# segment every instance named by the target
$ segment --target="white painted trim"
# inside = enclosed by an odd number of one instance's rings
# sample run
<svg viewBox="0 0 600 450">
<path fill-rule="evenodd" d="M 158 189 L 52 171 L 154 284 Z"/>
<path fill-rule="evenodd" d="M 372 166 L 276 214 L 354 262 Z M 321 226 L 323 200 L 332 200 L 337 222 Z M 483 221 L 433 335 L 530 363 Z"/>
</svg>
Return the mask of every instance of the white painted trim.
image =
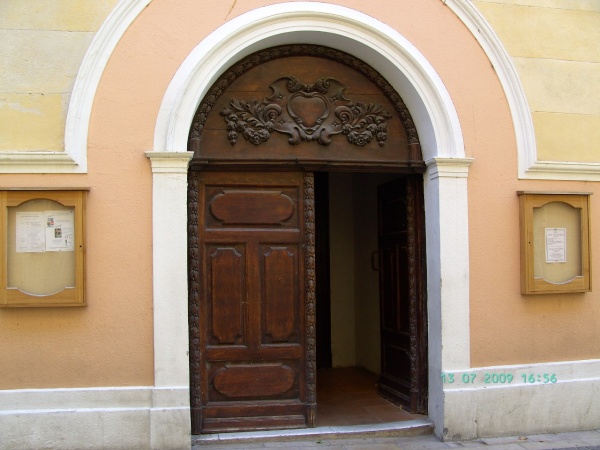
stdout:
<svg viewBox="0 0 600 450">
<path fill-rule="evenodd" d="M 519 158 L 519 176 L 525 176 L 528 167 L 536 160 L 536 146 L 534 129 L 528 103 L 517 72 L 508 53 L 504 48 L 500 40 L 488 22 L 472 3 L 468 0 L 447 0 L 443 3 L 449 7 L 466 26 L 477 40 L 488 57 L 497 74 L 506 96 L 512 116 Z"/>
<path fill-rule="evenodd" d="M 475 158 L 432 158 L 424 162 L 430 168 L 429 173 L 431 181 L 432 180 L 439 177 L 462 178 L 468 178 L 468 170 Z"/>
<path fill-rule="evenodd" d="M 429 374 L 430 381 L 438 377 L 441 370 L 470 367 L 470 308 L 469 301 L 470 291 L 468 212 L 467 180 L 469 168 L 474 158 L 433 158 L 426 161 L 427 168 L 425 188 L 428 278 L 428 317 L 439 324 L 439 330 L 428 329 L 434 334 L 429 337 L 430 345 L 439 346 L 439 362 L 431 361 L 438 370 L 432 369 Z"/>
<path fill-rule="evenodd" d="M 600 181 L 600 163 L 567 162 L 551 161 L 537 161 L 528 167 L 526 175 L 521 178 L 535 179 L 539 179 L 585 181 Z"/>
<path fill-rule="evenodd" d="M 159 388 L 148 386 L 120 387 L 0 390 L 0 450 L 7 450 L 17 448 L 59 448 L 63 449 L 90 448 L 153 448 L 157 449 L 178 448 L 190 450 L 190 433 L 176 427 L 189 421 L 189 386 L 171 386 Z M 444 394 L 449 412 L 445 421 L 450 430 L 463 429 L 459 439 L 473 439 L 478 437 L 540 433 L 551 433 L 576 429 L 597 429 L 600 418 L 600 403 L 596 401 L 600 386 L 600 359 L 578 361 L 483 367 L 446 372 L 446 380 L 450 373 L 454 374 L 454 383 L 444 383 Z M 556 384 L 523 383 L 520 373 L 555 374 L 557 380 Z M 484 383 L 486 373 L 494 374 L 509 373 L 513 375 L 513 383 Z M 475 383 L 461 383 L 461 375 L 475 374 Z M 152 433 L 152 422 L 161 424 L 161 428 Z M 445 439 L 459 438 L 451 434 L 444 434 Z M 554 395 L 547 395 L 549 390 L 555 390 Z"/>
<path fill-rule="evenodd" d="M 187 174 L 188 170 L 188 165 L 193 156 L 193 152 L 155 152 L 149 151 L 144 153 L 150 160 L 153 173 Z"/>
<path fill-rule="evenodd" d="M 53 411 L 62 411 L 66 409 L 85 409 L 108 408 L 112 409 L 123 408 L 144 408 L 151 405 L 151 387 L 144 386 L 140 387 L 134 387 L 82 388 L 30 389 L 14 390 L 0 390 L 0 414 L 6 414 L 10 411 L 36 411 L 40 410 Z"/>
<path fill-rule="evenodd" d="M 445 371 L 445 375 L 453 374 L 455 381 L 451 383 L 447 381 L 444 385 L 444 391 L 461 390 L 498 389 L 509 389 L 515 386 L 531 386 L 559 384 L 590 380 L 600 381 L 600 359 L 553 362 L 510 365 L 487 366 L 474 368 L 465 368 L 461 370 Z M 510 374 L 514 377 L 511 382 L 494 382 L 490 379 L 487 383 L 485 374 L 502 374 Z M 556 383 L 543 383 L 543 374 L 556 375 Z M 529 374 L 535 374 L 535 383 L 524 382 L 521 374 Z M 469 382 L 465 383 L 462 379 L 462 374 L 473 374 L 468 378 Z M 537 374 L 541 375 L 538 382 Z"/>
<path fill-rule="evenodd" d="M 80 169 L 70 155 L 64 152 L 26 151 L 21 152 L 17 151 L 5 152 L 0 152 L 0 173 L 75 173 Z"/>
<path fill-rule="evenodd" d="M 81 168 L 78 172 L 87 172 L 87 154 L 89 123 L 94 99 L 100 80 L 110 56 L 123 35 L 136 18 L 152 0 L 121 0 L 108 16 L 94 37 L 81 65 L 75 81 L 70 100 L 65 129 L 65 150 Z"/>
<path fill-rule="evenodd" d="M 426 161 L 428 169 L 424 176 L 425 221 L 426 231 L 428 334 L 428 369 L 429 395 L 428 415 L 435 425 L 435 432 L 439 437 L 447 427 L 445 418 L 449 410 L 446 404 L 440 377 L 442 371 L 470 367 L 469 251 L 467 178 L 469 166 L 473 163 L 473 158 L 432 158 Z"/>
<path fill-rule="evenodd" d="M 510 56 L 491 26 L 470 0 L 444 0 L 444 4 L 453 11 L 471 32 L 478 41 L 490 60 L 497 74 L 504 91 L 512 116 L 517 144 L 518 156 L 518 178 L 525 179 L 577 180 L 600 181 L 600 163 L 568 162 L 538 160 L 534 126 L 528 102 L 517 71 Z"/>
<path fill-rule="evenodd" d="M 154 349 L 154 374 L 156 386 L 168 386 L 174 383 L 189 386 L 189 348 L 187 286 L 188 273 L 187 262 L 187 168 L 193 152 L 146 152 L 146 156 L 150 159 L 153 176 L 153 287 Z"/>
</svg>

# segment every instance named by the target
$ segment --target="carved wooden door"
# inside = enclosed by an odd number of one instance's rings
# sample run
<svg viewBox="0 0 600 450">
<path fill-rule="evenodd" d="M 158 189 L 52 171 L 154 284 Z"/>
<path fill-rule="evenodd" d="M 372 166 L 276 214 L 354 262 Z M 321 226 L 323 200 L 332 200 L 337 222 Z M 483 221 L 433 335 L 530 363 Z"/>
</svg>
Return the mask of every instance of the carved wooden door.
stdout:
<svg viewBox="0 0 600 450">
<path fill-rule="evenodd" d="M 414 413 L 427 413 L 427 359 L 426 306 L 424 291 L 425 282 L 422 177 L 413 175 L 381 185 L 378 190 L 380 277 L 380 296 L 382 369 L 378 386 L 379 393 L 396 403 L 401 404 Z"/>
<path fill-rule="evenodd" d="M 189 312 L 192 433 L 313 426 L 315 421 L 315 287 L 313 177 L 309 172 L 334 170 L 387 171 L 402 173 L 421 173 L 425 171 L 416 127 L 402 98 L 378 72 L 350 54 L 322 46 L 308 45 L 285 45 L 259 51 L 230 66 L 209 89 L 199 105 L 190 128 L 188 148 L 194 155 L 190 163 L 188 204 L 189 224 Z"/>
<path fill-rule="evenodd" d="M 190 181 L 197 190 L 197 216 L 199 236 L 191 236 L 190 247 L 197 246 L 197 261 L 190 260 L 190 266 L 197 265 L 197 298 L 192 300 L 190 308 L 198 307 L 198 311 L 190 311 L 192 341 L 195 333 L 199 343 L 192 342 L 191 348 L 197 348 L 197 354 L 191 356 L 193 433 L 314 426 L 315 417 L 314 372 L 314 271 L 307 262 L 314 253 L 313 175 L 296 172 L 279 173 L 223 172 L 193 172 Z M 309 311 L 304 299 L 307 295 L 313 303 Z M 309 282 L 308 290 L 305 275 Z"/>
</svg>

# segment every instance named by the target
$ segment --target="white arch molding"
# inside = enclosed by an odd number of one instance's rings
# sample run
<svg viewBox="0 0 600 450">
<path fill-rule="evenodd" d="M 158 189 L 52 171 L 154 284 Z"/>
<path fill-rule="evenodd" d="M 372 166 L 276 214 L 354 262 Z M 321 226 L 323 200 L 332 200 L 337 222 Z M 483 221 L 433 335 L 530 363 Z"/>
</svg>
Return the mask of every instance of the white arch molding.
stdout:
<svg viewBox="0 0 600 450">
<path fill-rule="evenodd" d="M 191 120 L 202 98 L 223 71 L 242 58 L 258 50 L 277 45 L 299 43 L 327 45 L 358 57 L 378 70 L 396 89 L 406 103 L 417 126 L 425 161 L 434 157 L 464 157 L 464 147 L 458 117 L 449 95 L 435 70 L 412 44 L 395 30 L 365 14 L 340 6 L 321 3 L 293 2 L 274 5 L 253 10 L 224 24 L 204 39 L 188 56 L 175 75 L 166 92 L 159 112 L 153 148 L 171 152 L 186 149 Z"/>
<path fill-rule="evenodd" d="M 322 3 L 293 2 L 259 8 L 231 20 L 206 37 L 187 57 L 173 78 L 163 98 L 155 129 L 154 151 L 146 152 L 153 166 L 154 276 L 155 384 L 164 388 L 181 389 L 189 384 L 188 375 L 186 219 L 187 165 L 192 155 L 185 151 L 190 127 L 196 108 L 215 80 L 234 63 L 253 52 L 273 46 L 300 42 L 325 45 L 354 54 L 378 70 L 399 93 L 407 104 L 417 128 L 428 170 L 425 176 L 425 198 L 428 278 L 430 397 L 429 414 L 440 436 L 444 427 L 444 396 L 439 374 L 441 370 L 460 370 L 470 368 L 469 313 L 468 222 L 466 177 L 471 160 L 465 157 L 462 134 L 456 110 L 438 74 L 420 52 L 398 32 L 373 18 L 351 9 Z M 170 230 L 171 238 L 167 243 L 160 238 Z"/>
</svg>

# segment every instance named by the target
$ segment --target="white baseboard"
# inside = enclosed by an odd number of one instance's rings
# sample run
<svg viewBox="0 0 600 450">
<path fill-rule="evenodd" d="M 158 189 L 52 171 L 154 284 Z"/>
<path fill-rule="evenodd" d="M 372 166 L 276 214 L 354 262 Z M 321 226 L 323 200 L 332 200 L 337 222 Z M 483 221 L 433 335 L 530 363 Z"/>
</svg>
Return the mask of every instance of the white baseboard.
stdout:
<svg viewBox="0 0 600 450">
<path fill-rule="evenodd" d="M 600 360 L 587 360 L 555 363 L 487 367 L 444 373 L 444 438 L 448 440 L 459 440 L 492 437 L 599 429 L 600 425 Z"/>
<path fill-rule="evenodd" d="M 170 387 L 126 387 L 8 390 L 0 391 L 0 450 L 52 448 L 61 449 L 190 449 L 190 437 L 189 387 L 174 386 Z M 466 440 L 478 438 L 598 429 L 600 425 L 600 359 L 552 363 L 487 367 L 444 372 L 443 407 L 443 432 L 436 430 L 445 440 Z"/>
<path fill-rule="evenodd" d="M 189 387 L 108 387 L 106 388 L 14 390 L 0 391 L 0 449 L 79 449 L 108 448 L 115 449 L 190 449 Z"/>
</svg>

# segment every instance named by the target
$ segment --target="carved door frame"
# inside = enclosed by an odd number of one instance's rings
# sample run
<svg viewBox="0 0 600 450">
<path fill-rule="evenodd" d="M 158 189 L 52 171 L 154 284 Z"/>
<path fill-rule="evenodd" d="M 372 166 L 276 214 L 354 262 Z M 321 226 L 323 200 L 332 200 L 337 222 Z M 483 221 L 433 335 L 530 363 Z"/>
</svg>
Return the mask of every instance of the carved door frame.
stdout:
<svg viewBox="0 0 600 450">
<path fill-rule="evenodd" d="M 334 170 L 368 172 L 424 173 L 426 169 L 421 154 L 417 131 L 409 111 L 401 97 L 379 73 L 365 63 L 349 54 L 323 46 L 307 45 L 292 45 L 272 48 L 253 54 L 239 62 L 217 80 L 199 105 L 190 129 L 187 149 L 195 154 L 190 163 L 188 177 L 188 235 L 192 241 L 198 237 L 198 194 L 195 173 L 200 170 L 222 171 L 241 170 L 292 170 L 305 172 L 305 222 L 306 250 L 305 254 L 306 338 L 306 373 L 307 403 L 313 406 L 308 417 L 308 426 L 314 426 L 314 407 L 316 400 L 315 268 L 314 178 L 312 172 L 316 170 Z M 393 107 L 393 111 L 400 120 L 406 136 L 407 146 L 404 156 L 396 161 L 374 162 L 368 158 L 350 163 L 333 159 L 326 162 L 294 158 L 289 161 L 270 161 L 258 156 L 242 161 L 216 157 L 208 158 L 202 154 L 202 137 L 207 120 L 212 113 L 221 113 L 227 124 L 229 142 L 233 145 L 242 137 L 257 145 L 267 141 L 273 131 L 288 134 L 290 146 L 305 141 L 317 141 L 322 145 L 328 145 L 335 134 L 345 134 L 349 145 L 362 145 L 373 141 L 382 146 L 387 138 L 385 124 L 388 113 L 375 105 L 356 105 L 343 95 L 343 89 L 335 85 L 336 79 L 319 79 L 312 85 L 303 84 L 291 77 L 275 80 L 271 85 L 272 95 L 261 102 L 245 103 L 234 99 L 226 110 L 215 111 L 218 100 L 233 82 L 250 70 L 266 62 L 297 55 L 328 59 L 357 71 L 380 89 Z M 342 113 L 335 112 L 341 123 L 328 121 L 324 126 L 325 115 L 315 120 L 312 127 L 302 126 L 290 104 L 279 105 L 279 110 L 287 110 L 286 119 L 293 124 L 273 125 L 267 111 L 277 102 L 284 87 L 291 98 L 298 93 L 304 97 L 327 94 L 331 87 L 334 96 L 350 102 Z M 190 401 L 192 410 L 201 404 L 199 388 L 202 369 L 199 356 L 200 346 L 198 277 L 200 268 L 197 246 L 188 244 L 190 375 Z M 360 121 L 367 122 L 372 125 L 360 136 L 342 130 Z M 258 124 L 247 128 L 237 126 L 242 121 Z M 198 423 L 192 426 L 198 431 Z M 345 119 L 342 114 L 350 114 Z"/>
</svg>

